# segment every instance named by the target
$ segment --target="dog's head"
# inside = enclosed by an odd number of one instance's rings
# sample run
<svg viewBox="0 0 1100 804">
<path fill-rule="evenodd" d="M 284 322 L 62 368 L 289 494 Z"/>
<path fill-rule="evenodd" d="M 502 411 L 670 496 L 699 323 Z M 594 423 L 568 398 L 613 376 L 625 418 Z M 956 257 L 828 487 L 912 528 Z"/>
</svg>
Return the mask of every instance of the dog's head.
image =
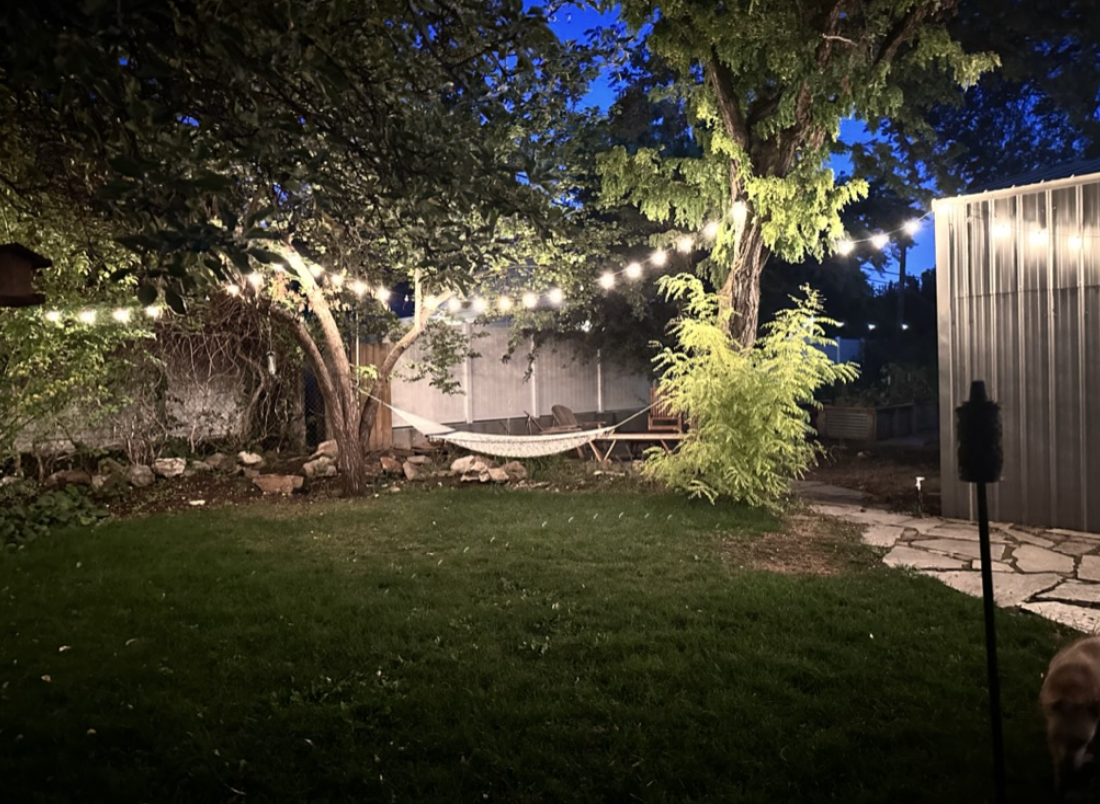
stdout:
<svg viewBox="0 0 1100 804">
<path fill-rule="evenodd" d="M 1093 760 L 1092 744 L 1097 732 L 1097 726 L 1100 721 L 1100 703 L 1095 701 L 1085 702 L 1077 702 L 1070 700 L 1055 700 L 1046 707 L 1048 741 L 1054 763 L 1062 772 L 1070 774 L 1079 770 Z"/>
</svg>

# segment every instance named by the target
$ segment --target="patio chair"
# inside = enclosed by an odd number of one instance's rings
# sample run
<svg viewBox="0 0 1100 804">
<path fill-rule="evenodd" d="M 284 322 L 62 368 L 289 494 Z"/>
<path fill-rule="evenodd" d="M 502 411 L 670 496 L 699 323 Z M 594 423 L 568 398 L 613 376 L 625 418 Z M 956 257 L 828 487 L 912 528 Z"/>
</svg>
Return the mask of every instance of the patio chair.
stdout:
<svg viewBox="0 0 1100 804">
<path fill-rule="evenodd" d="M 579 422 L 571 409 L 563 405 L 553 405 L 551 409 L 556 428 L 557 427 L 577 430 L 598 428 L 604 426 L 604 422 L 600 421 Z"/>
<path fill-rule="evenodd" d="M 679 433 L 684 431 L 684 423 L 682 414 L 674 413 L 662 399 L 660 389 L 656 387 L 650 387 L 650 409 L 648 415 L 648 430 L 652 432 L 675 432 Z"/>
</svg>

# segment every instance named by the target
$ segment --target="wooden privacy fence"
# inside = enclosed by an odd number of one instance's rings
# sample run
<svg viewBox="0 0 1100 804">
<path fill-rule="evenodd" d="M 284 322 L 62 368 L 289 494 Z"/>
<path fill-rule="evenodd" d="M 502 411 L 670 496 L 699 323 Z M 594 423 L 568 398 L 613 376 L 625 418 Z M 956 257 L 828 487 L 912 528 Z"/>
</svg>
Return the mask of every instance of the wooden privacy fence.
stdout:
<svg viewBox="0 0 1100 804">
<path fill-rule="evenodd" d="M 393 448 L 393 424 L 392 411 L 385 405 L 379 405 L 377 416 L 369 436 L 368 447 L 371 451 L 383 451 Z M 362 366 L 378 366 L 384 361 L 391 348 L 390 344 L 367 343 L 359 342 L 352 355 L 352 360 Z M 391 402 L 391 393 L 390 382 L 375 387 L 372 393 L 387 404 Z"/>
</svg>

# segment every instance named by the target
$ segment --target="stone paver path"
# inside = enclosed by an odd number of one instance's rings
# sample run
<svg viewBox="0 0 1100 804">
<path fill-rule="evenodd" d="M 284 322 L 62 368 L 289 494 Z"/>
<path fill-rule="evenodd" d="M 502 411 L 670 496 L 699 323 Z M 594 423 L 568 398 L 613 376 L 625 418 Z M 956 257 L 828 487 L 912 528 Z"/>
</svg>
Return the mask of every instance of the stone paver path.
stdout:
<svg viewBox="0 0 1100 804">
<path fill-rule="evenodd" d="M 1058 529 L 1043 529 L 1004 523 L 990 523 L 995 599 L 999 606 L 1018 607 L 1088 633 L 1100 633 L 1100 535 Z M 887 550 L 882 561 L 891 566 L 906 566 L 960 591 L 978 597 L 982 594 L 977 523 L 931 517 L 920 518 L 865 507 L 865 495 L 821 484 L 808 484 L 799 491 L 812 501 L 813 511 L 863 526 L 863 542 Z"/>
</svg>

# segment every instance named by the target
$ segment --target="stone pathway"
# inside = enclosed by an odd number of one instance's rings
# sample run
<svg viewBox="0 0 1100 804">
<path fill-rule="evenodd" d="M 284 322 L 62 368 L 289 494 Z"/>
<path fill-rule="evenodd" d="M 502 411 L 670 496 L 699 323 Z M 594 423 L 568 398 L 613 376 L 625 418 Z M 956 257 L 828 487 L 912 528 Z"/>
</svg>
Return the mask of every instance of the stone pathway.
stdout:
<svg viewBox="0 0 1100 804">
<path fill-rule="evenodd" d="M 993 561 L 995 601 L 1002 607 L 1018 607 L 1088 633 L 1100 633 L 1100 534 L 1036 528 L 1005 523 L 991 523 L 991 557 Z M 864 526 L 863 542 L 887 550 L 882 560 L 888 565 L 910 567 L 964 593 L 978 597 L 982 594 L 977 523 L 931 517 L 920 518 L 866 507 L 866 494 L 815 483 L 800 484 L 799 493 L 810 500 L 813 511 Z"/>
</svg>

